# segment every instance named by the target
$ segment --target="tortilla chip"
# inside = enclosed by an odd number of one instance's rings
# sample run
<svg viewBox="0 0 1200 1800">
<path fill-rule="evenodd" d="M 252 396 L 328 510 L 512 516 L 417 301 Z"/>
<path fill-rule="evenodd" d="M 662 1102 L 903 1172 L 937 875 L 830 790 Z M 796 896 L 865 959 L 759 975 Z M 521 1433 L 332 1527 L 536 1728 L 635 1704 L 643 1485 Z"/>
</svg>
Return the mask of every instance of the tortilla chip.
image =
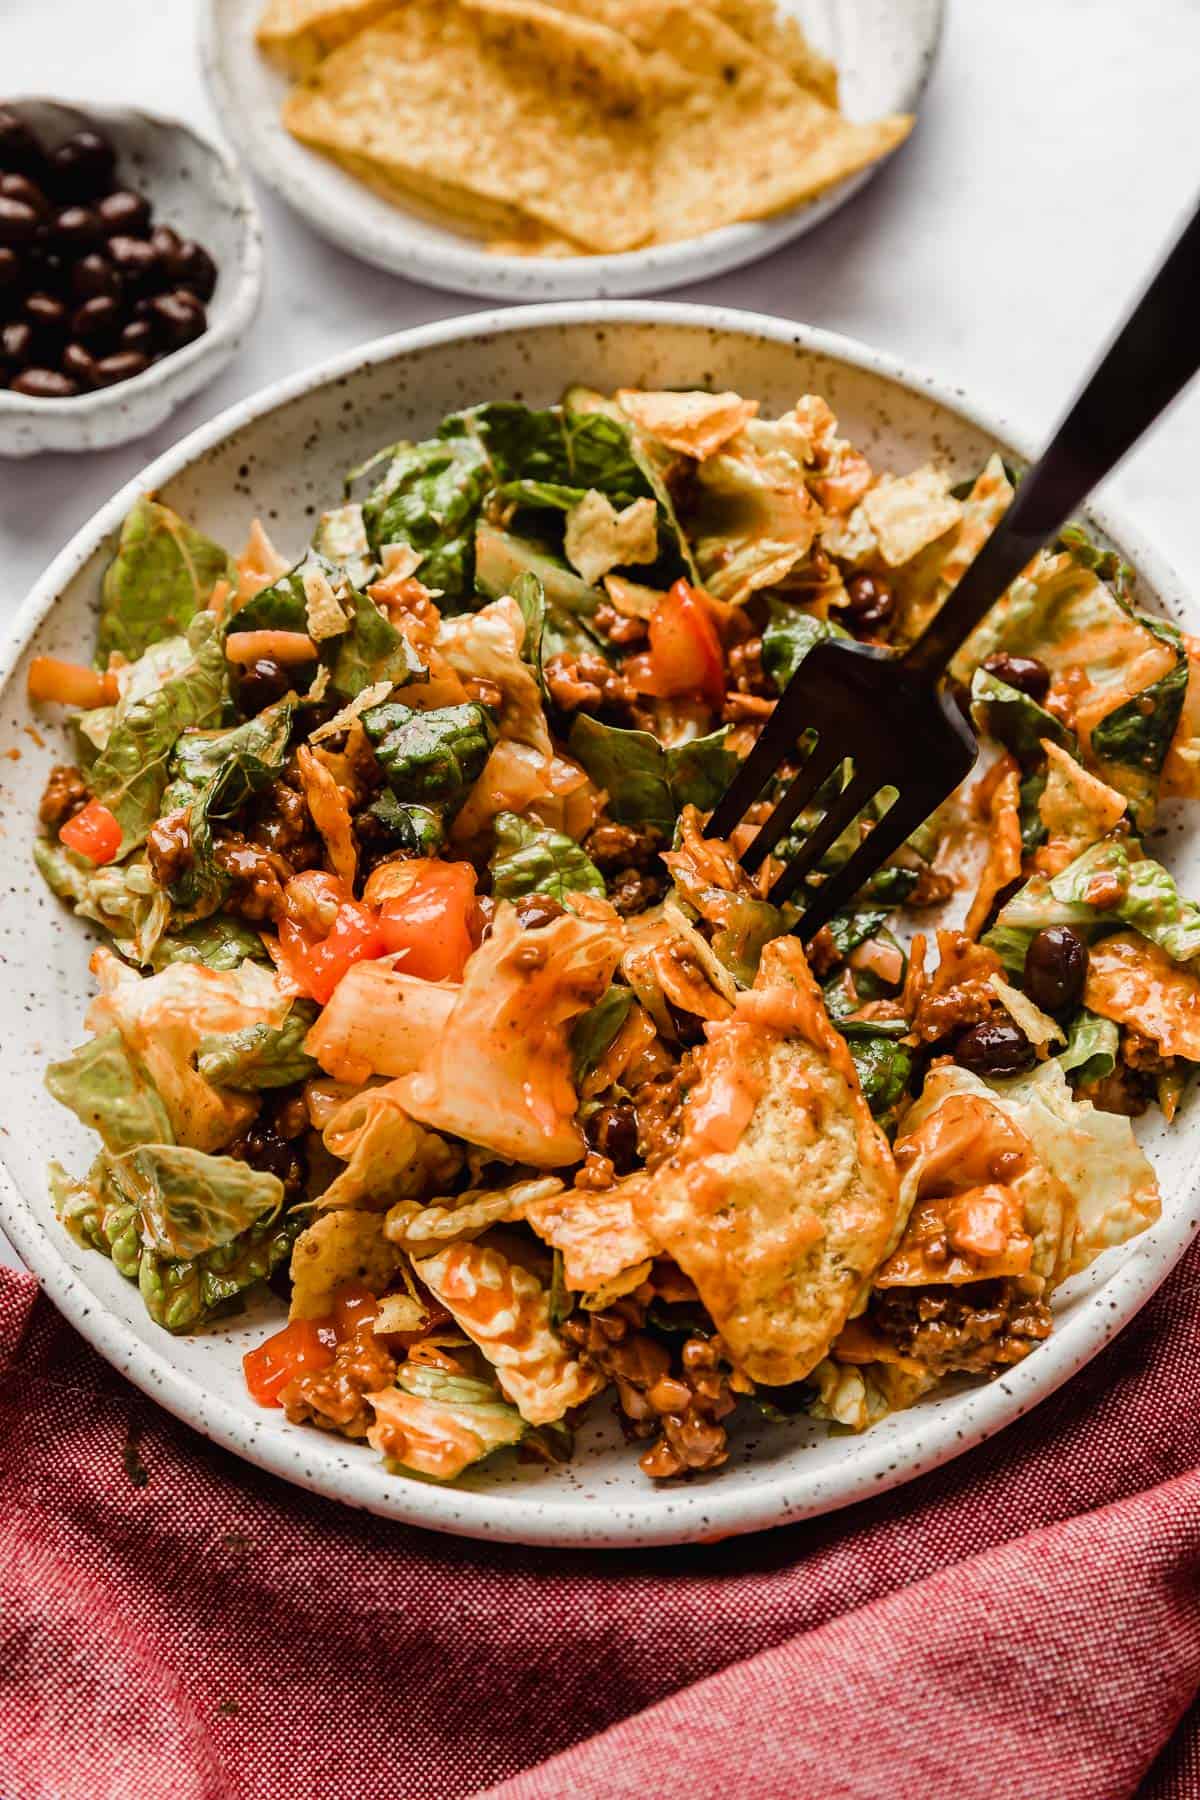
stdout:
<svg viewBox="0 0 1200 1800">
<path fill-rule="evenodd" d="M 884 477 L 865 497 L 862 503 L 863 511 L 876 536 L 882 561 L 890 567 L 906 564 L 922 550 L 959 524 L 962 517 L 962 505 L 949 494 L 947 478 L 931 465 L 925 465 L 903 477 Z"/>
<path fill-rule="evenodd" d="M 650 1178 L 637 1174 L 607 1190 L 591 1191 L 573 1188 L 535 1202 L 526 1209 L 526 1221 L 542 1240 L 563 1254 L 563 1281 L 570 1290 L 590 1294 L 620 1283 L 621 1276 L 642 1270 L 658 1248 L 636 1217 L 632 1194 Z"/>
<path fill-rule="evenodd" d="M 335 1290 L 346 1282 L 362 1282 L 373 1294 L 383 1293 L 402 1263 L 402 1251 L 384 1237 L 384 1216 L 379 1213 L 346 1210 L 323 1213 L 297 1240 L 292 1253 L 291 1270 L 293 1285 L 289 1316 L 292 1320 L 321 1318 L 330 1312 Z"/>
<path fill-rule="evenodd" d="M 678 102 L 656 108 L 653 145 L 655 237 L 660 243 L 687 239 L 741 220 L 766 217 L 814 197 L 893 150 L 911 130 L 912 118 L 895 116 L 863 124 L 848 121 L 804 89 L 707 8 L 667 3 L 629 26 L 640 47 L 653 54 L 652 67 L 665 88 L 664 68 L 672 67 L 685 91 Z"/>
<path fill-rule="evenodd" d="M 834 64 L 810 44 L 798 19 L 781 10 L 776 0 L 712 0 L 712 11 L 729 27 L 784 70 L 801 87 L 807 89 L 830 108 L 838 108 L 838 73 Z"/>
<path fill-rule="evenodd" d="M 658 554 L 658 508 L 654 499 L 647 497 L 637 499 L 618 512 L 606 494 L 590 488 L 567 514 L 564 551 L 567 560 L 589 585 L 594 585 L 615 567 L 655 562 Z"/>
<path fill-rule="evenodd" d="M 402 1200 L 389 1210 L 384 1228 L 389 1239 L 414 1255 L 426 1254 L 449 1243 L 477 1237 L 494 1225 L 513 1222 L 524 1218 L 530 1205 L 561 1193 L 563 1183 L 555 1176 L 520 1182 L 500 1190 L 468 1190 L 452 1199 L 423 1205 L 413 1200 Z"/>
<path fill-rule="evenodd" d="M 1157 945 L 1132 930 L 1106 937 L 1091 947 L 1083 1002 L 1091 1011 L 1137 1031 L 1141 1036 L 1151 1039 L 1161 1054 L 1200 1063 L 1200 980 L 1191 968 L 1177 963 Z"/>
<path fill-rule="evenodd" d="M 713 454 L 740 431 L 759 411 L 759 401 L 746 401 L 734 392 L 712 393 L 705 392 L 647 391 L 623 389 L 618 391 L 617 399 L 622 411 L 641 429 L 670 449 L 699 461 Z"/>
<path fill-rule="evenodd" d="M 952 535 L 934 541 L 902 570 L 895 589 L 898 602 L 898 635 L 906 642 L 918 636 L 959 581 L 1006 510 L 1014 492 L 1001 457 L 994 453 L 977 478 L 963 505 L 958 526 Z M 826 536 L 826 546 L 835 554 L 843 554 Z"/>
<path fill-rule="evenodd" d="M 651 229 L 649 145 L 638 105 L 643 81 L 618 34 L 527 0 L 519 7 L 479 0 L 469 9 L 430 0 L 410 0 L 410 4 L 334 52 L 285 103 L 284 123 L 302 141 L 358 168 L 369 163 L 377 178 L 407 190 L 434 182 L 496 208 L 498 221 L 526 215 L 598 252 L 628 249 L 648 239 Z"/>
<path fill-rule="evenodd" d="M 359 31 L 396 7 L 398 0 L 268 0 L 256 29 L 256 40 L 264 54 L 290 74 L 300 78 L 307 75 L 325 55 L 350 39 Z"/>
<path fill-rule="evenodd" d="M 699 1079 L 684 1101 L 681 1142 L 674 1155 L 634 1190 L 634 1213 L 645 1229 L 694 1281 L 736 1367 L 753 1381 L 777 1386 L 803 1379 L 824 1356 L 859 1300 L 891 1240 L 897 1221 L 898 1181 L 887 1142 L 870 1116 L 846 1045 L 834 1030 L 797 939 L 784 937 L 766 945 L 753 991 L 740 994 L 734 1019 L 708 1028 L 708 1042 L 697 1052 Z"/>
<path fill-rule="evenodd" d="M 1038 801 L 1038 812 L 1049 838 L 1037 853 L 1038 869 L 1047 874 L 1057 874 L 1085 850 L 1111 832 L 1128 809 L 1125 796 L 1082 767 L 1068 752 L 1048 738 L 1041 741 L 1047 760 L 1046 786 Z"/>
</svg>

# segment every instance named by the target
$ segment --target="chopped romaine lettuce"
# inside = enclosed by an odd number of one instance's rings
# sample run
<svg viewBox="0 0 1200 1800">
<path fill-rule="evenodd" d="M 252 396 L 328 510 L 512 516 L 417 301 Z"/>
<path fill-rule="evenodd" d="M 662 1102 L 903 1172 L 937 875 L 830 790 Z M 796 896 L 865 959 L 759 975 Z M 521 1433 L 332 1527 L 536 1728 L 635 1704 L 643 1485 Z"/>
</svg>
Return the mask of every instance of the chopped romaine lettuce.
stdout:
<svg viewBox="0 0 1200 1800">
<path fill-rule="evenodd" d="M 490 711 L 478 703 L 471 703 L 419 712 L 395 702 L 372 708 L 362 715 L 363 726 L 375 750 L 391 791 L 399 801 L 455 812 L 482 771 L 497 734 Z"/>
<path fill-rule="evenodd" d="M 186 668 L 119 713 L 105 746 L 92 767 L 88 782 L 95 797 L 115 815 L 122 828 L 122 857 L 142 842 L 158 815 L 167 784 L 169 759 L 185 730 L 214 728 L 220 723 L 227 692 L 227 670 L 222 635 L 214 616 L 203 612 L 192 621 L 188 634 L 194 657 Z"/>
<path fill-rule="evenodd" d="M 848 633 L 834 622 L 816 618 L 799 607 L 771 599 L 770 616 L 762 634 L 762 654 L 763 666 L 781 693 L 815 644 L 831 636 L 848 637 Z"/>
<path fill-rule="evenodd" d="M 573 1024 L 569 1038 L 572 1060 L 573 1078 L 577 1086 L 597 1067 L 624 1024 L 634 1000 L 632 988 L 614 982 L 593 1006 L 580 1016 Z"/>
<path fill-rule="evenodd" d="M 175 963 L 196 963 L 219 972 L 235 971 L 246 961 L 265 964 L 270 961 L 260 933 L 245 922 L 228 914 L 217 914 L 196 922 L 163 936 L 148 961 L 156 972 Z"/>
<path fill-rule="evenodd" d="M 102 925 L 111 935 L 120 954 L 142 966 L 152 963 L 161 952 L 161 941 L 171 913 L 168 897 L 155 881 L 143 854 L 126 861 L 96 867 L 58 842 L 39 838 L 34 843 L 33 858 L 46 883 L 58 897 L 71 903 L 77 915 Z"/>
<path fill-rule="evenodd" d="M 1112 1073 L 1116 1066 L 1119 1049 L 1119 1028 L 1114 1021 L 1102 1017 L 1082 1007 L 1070 1024 L 1066 1048 L 1056 1058 L 1065 1073 L 1073 1073 L 1078 1083 L 1089 1083 L 1103 1079 Z"/>
<path fill-rule="evenodd" d="M 736 769 L 737 757 L 725 747 L 729 729 L 725 728 L 666 750 L 652 733 L 609 726 L 582 713 L 576 717 L 569 739 L 570 751 L 596 783 L 608 792 L 611 817 L 623 823 L 655 824 L 666 836 L 672 832 L 679 809 L 687 803 L 711 810 Z"/>
<path fill-rule="evenodd" d="M 261 1022 L 230 1033 L 210 1034 L 201 1038 L 196 1053 L 197 1072 L 213 1085 L 249 1091 L 287 1086 L 319 1074 L 319 1064 L 303 1050 L 304 1041 L 320 1011 L 312 1002 L 297 998 L 281 1027 Z"/>
<path fill-rule="evenodd" d="M 383 832 L 389 847 L 422 857 L 436 856 L 443 846 L 445 837 L 444 824 L 440 812 L 431 808 L 402 802 L 388 789 L 384 789 L 366 810 Z"/>
<path fill-rule="evenodd" d="M 665 751 L 667 776 L 676 810 L 691 804 L 702 811 L 711 811 L 738 769 L 740 760 L 727 744 L 731 728 L 724 726 L 709 734 L 671 747 Z"/>
<path fill-rule="evenodd" d="M 878 1117 L 887 1113 L 905 1096 L 912 1073 L 913 1051 L 894 1035 L 882 1032 L 866 1023 L 839 1022 L 837 1027 L 845 1037 L 857 1070 L 864 1096 L 872 1113 Z"/>
<path fill-rule="evenodd" d="M 195 614 L 207 606 L 217 582 L 223 579 L 236 586 L 237 570 L 225 550 L 188 525 L 167 506 L 146 497 L 137 499 L 123 523 L 117 550 L 103 578 L 96 661 L 103 668 L 114 651 L 132 663 L 151 645 L 183 633 Z"/>
<path fill-rule="evenodd" d="M 331 670 L 331 686 L 338 695 L 351 699 L 378 682 L 387 681 L 394 686 L 427 679 L 428 674 L 405 635 L 397 629 L 369 597 L 353 589 L 352 594 L 353 608 L 349 630 L 338 638 Z"/>
<path fill-rule="evenodd" d="M 1132 927 L 1180 963 L 1200 955 L 1200 906 L 1181 895 L 1171 874 L 1155 860 L 1134 855 L 1123 841 L 1105 840 L 1092 846 L 1051 879 L 1034 875 L 1006 904 L 983 941 L 998 953 L 1008 969 L 1020 972 L 1030 940 L 1036 932 L 1050 925 L 1070 925 L 1092 936 L 1122 924 Z"/>
<path fill-rule="evenodd" d="M 146 1069 L 129 1051 L 120 1032 L 114 1029 L 90 1040 L 66 1058 L 49 1065 L 44 1079 L 47 1089 L 58 1102 L 73 1111 L 85 1126 L 97 1132 L 109 1152 L 120 1153 L 144 1143 L 171 1143 L 174 1135 L 165 1105 Z"/>
<path fill-rule="evenodd" d="M 211 734 L 187 733 L 178 742 L 173 759 L 171 783 L 161 798 L 163 814 L 186 810 L 192 856 L 168 889 L 177 918 L 186 920 L 209 915 L 219 907 L 229 887 L 229 879 L 214 861 L 212 824 L 215 819 L 229 818 L 253 795 L 263 791 L 281 773 L 286 757 L 295 703 L 286 699 L 227 731 Z"/>
<path fill-rule="evenodd" d="M 122 1197 L 139 1209 L 143 1242 L 149 1248 L 171 1258 L 186 1260 L 229 1243 L 253 1224 L 275 1217 L 282 1206 L 285 1190 L 276 1176 L 233 1157 L 213 1155 L 187 1146 L 161 1143 L 143 1144 L 121 1154 L 104 1158 L 107 1177 Z"/>
<path fill-rule="evenodd" d="M 1010 751 L 1025 768 L 1043 759 L 1042 741 L 1047 738 L 1075 755 L 1076 749 L 1075 737 L 1062 722 L 1029 696 L 981 667 L 974 671 L 971 687 L 971 712 L 977 728 L 989 734 Z"/>
<path fill-rule="evenodd" d="M 333 508 L 322 514 L 312 540 L 312 549 L 342 570 L 353 588 L 363 588 L 374 575 L 377 565 L 371 554 L 361 504 L 348 500 L 339 507 Z"/>
<path fill-rule="evenodd" d="M 561 903 L 572 893 L 590 893 L 605 896 L 606 882 L 579 844 L 568 835 L 507 811 L 495 817 L 496 848 L 491 860 L 492 892 L 497 898 L 514 899 L 533 892 L 545 893 Z"/>
<path fill-rule="evenodd" d="M 403 1363 L 397 1373 L 395 1386 L 369 1396 L 376 1420 L 367 1433 L 369 1442 L 383 1455 L 389 1468 L 415 1471 L 432 1479 L 450 1480 L 497 1449 L 519 1443 L 529 1429 L 517 1408 L 504 1401 L 495 1387 L 470 1377 L 458 1376 L 421 1364 Z"/>
</svg>

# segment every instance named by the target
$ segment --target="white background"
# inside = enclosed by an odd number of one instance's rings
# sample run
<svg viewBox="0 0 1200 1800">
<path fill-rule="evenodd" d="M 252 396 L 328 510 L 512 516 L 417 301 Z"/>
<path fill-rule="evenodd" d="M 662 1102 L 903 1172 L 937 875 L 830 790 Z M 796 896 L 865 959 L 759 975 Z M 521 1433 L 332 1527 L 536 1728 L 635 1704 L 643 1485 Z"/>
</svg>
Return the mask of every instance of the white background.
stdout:
<svg viewBox="0 0 1200 1800">
<path fill-rule="evenodd" d="M 766 262 L 679 292 L 679 297 L 771 312 L 844 332 L 914 361 L 1035 436 L 1046 432 L 1200 185 L 1200 0 L 949 0 L 946 36 L 913 139 L 884 172 L 836 217 Z M 116 488 L 183 433 L 231 402 L 330 353 L 402 327 L 479 309 L 469 299 L 420 288 L 356 263 L 318 239 L 273 196 L 260 190 L 267 245 L 267 287 L 259 321 L 234 365 L 152 437 L 117 451 L 0 463 L 0 607 L 12 611 L 53 554 Z M 190 0 L 126 0 L 106 9 L 89 0 L 0 0 L 0 92 L 141 104 L 216 130 L 200 72 Z M 1200 595 L 1200 387 L 1113 481 L 1113 492 Z"/>
</svg>

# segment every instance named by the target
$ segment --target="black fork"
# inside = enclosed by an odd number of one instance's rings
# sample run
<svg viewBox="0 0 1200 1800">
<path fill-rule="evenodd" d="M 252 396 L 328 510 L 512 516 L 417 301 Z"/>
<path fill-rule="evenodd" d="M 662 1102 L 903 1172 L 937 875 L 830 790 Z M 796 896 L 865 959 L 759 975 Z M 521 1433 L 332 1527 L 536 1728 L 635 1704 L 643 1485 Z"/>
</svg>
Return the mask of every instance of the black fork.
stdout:
<svg viewBox="0 0 1200 1800">
<path fill-rule="evenodd" d="M 954 701 L 939 685 L 954 654 L 998 598 L 1040 548 L 1052 541 L 1095 486 L 1112 470 L 1200 367 L 1200 209 L 1193 216 L 1037 463 L 1022 480 L 1011 505 L 926 631 L 903 654 L 835 638 L 818 641 L 795 672 L 757 742 L 711 816 L 705 834 L 727 838 L 805 734 L 816 736 L 802 767 L 740 859 L 752 873 L 833 777 L 845 782 L 776 880 L 768 897 L 778 905 L 791 898 L 834 843 L 885 787 L 897 790 L 893 802 L 842 866 L 808 894 L 796 929 L 806 940 L 830 920 L 964 779 L 977 757 L 976 737 Z"/>
</svg>

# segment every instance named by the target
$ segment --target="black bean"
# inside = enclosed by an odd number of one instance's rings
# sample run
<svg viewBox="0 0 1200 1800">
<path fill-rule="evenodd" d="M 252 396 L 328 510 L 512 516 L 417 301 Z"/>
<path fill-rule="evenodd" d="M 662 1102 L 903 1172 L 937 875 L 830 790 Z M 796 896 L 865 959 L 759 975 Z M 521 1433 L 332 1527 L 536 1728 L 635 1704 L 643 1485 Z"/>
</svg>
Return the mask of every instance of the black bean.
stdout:
<svg viewBox="0 0 1200 1800">
<path fill-rule="evenodd" d="M 37 135 L 8 108 L 0 107 L 0 169 L 24 174 L 39 179 L 46 167 L 46 153 Z"/>
<path fill-rule="evenodd" d="M 159 255 L 146 239 L 118 233 L 108 239 L 108 255 L 132 293 L 145 294 L 156 291 L 164 285 L 166 273 Z"/>
<path fill-rule="evenodd" d="M 74 133 L 51 153 L 49 161 L 53 186 L 64 199 L 91 200 L 111 188 L 115 166 L 115 153 L 110 143 L 95 130 L 85 129 Z"/>
<path fill-rule="evenodd" d="M 178 259 L 182 248 L 182 241 L 177 233 L 169 226 L 161 223 L 154 226 L 149 235 L 149 240 L 161 259 L 169 280 L 173 282 L 180 278 L 177 272 Z"/>
<path fill-rule="evenodd" d="M 95 377 L 97 386 L 110 386 L 132 378 L 142 373 L 149 365 L 149 358 L 137 351 L 125 349 L 111 354 L 96 362 Z"/>
<path fill-rule="evenodd" d="M 241 667 L 236 676 L 236 700 L 241 711 L 247 716 L 256 714 L 283 697 L 292 688 L 292 679 L 287 669 L 273 658 L 263 657 Z"/>
<path fill-rule="evenodd" d="M 96 385 L 96 363 L 90 352 L 81 344 L 71 342 L 66 345 L 60 360 L 60 366 L 63 373 L 85 389 Z"/>
<path fill-rule="evenodd" d="M 846 587 L 848 599 L 847 614 L 851 628 L 856 631 L 873 631 L 887 622 L 895 611 L 895 597 L 888 583 L 880 576 L 863 572 L 852 577 Z"/>
<path fill-rule="evenodd" d="M 1024 987 L 1031 1000 L 1045 1012 L 1055 1014 L 1073 1011 L 1082 1001 L 1089 960 L 1088 947 L 1080 934 L 1069 926 L 1050 926 L 1035 933 L 1027 949 L 1024 962 Z"/>
<path fill-rule="evenodd" d="M 46 219 L 50 212 L 50 204 L 42 190 L 25 175 L 14 172 L 0 173 L 0 195 L 23 202 L 31 208 L 40 220 Z"/>
<path fill-rule="evenodd" d="M 964 1030 L 954 1043 L 953 1056 L 955 1061 L 980 1076 L 1001 1078 L 1018 1074 L 1031 1067 L 1036 1058 L 1034 1047 L 1013 1020 L 996 1019 L 983 1021 Z"/>
<path fill-rule="evenodd" d="M 41 291 L 52 293 L 59 297 L 69 296 L 71 292 L 72 260 L 47 244 L 39 244 L 28 253 L 30 286 Z"/>
<path fill-rule="evenodd" d="M 983 670 L 1040 703 L 1050 688 L 1051 677 L 1049 669 L 1038 658 L 998 652 L 985 659 L 982 665 Z"/>
<path fill-rule="evenodd" d="M 66 335 L 69 315 L 67 307 L 57 297 L 39 291 L 26 296 L 23 307 L 24 316 L 33 328 L 37 343 L 44 349 L 53 346 L 56 352 L 60 349 Z"/>
<path fill-rule="evenodd" d="M 109 295 L 96 295 L 77 308 L 71 320 L 71 334 L 93 349 L 106 347 L 115 342 L 124 322 L 124 314 L 120 301 Z"/>
<path fill-rule="evenodd" d="M 631 1105 L 624 1103 L 601 1108 L 589 1118 L 586 1124 L 586 1133 L 589 1143 L 601 1154 L 609 1158 L 617 1174 L 627 1174 L 636 1164 L 638 1152 L 638 1135 L 636 1113 Z"/>
<path fill-rule="evenodd" d="M 91 252 L 74 264 L 71 273 L 72 290 L 78 299 L 85 300 L 100 295 L 119 295 L 121 288 L 121 280 L 112 262 L 104 255 L 98 252 Z"/>
<path fill-rule="evenodd" d="M 36 238 L 39 222 L 37 213 L 27 202 L 0 195 L 0 244 L 15 246 L 31 243 Z"/>
<path fill-rule="evenodd" d="M 192 291 L 200 301 L 205 302 L 211 300 L 217 281 L 217 267 L 209 252 L 195 240 L 185 240 L 179 246 L 178 252 L 171 262 L 169 271 L 172 279 L 179 285 Z"/>
<path fill-rule="evenodd" d="M 24 284 L 25 274 L 25 266 L 19 253 L 10 246 L 0 246 L 0 301 L 5 296 L 18 292 Z"/>
<path fill-rule="evenodd" d="M 52 239 L 57 247 L 75 255 L 83 254 L 103 244 L 105 234 L 97 211 L 91 207 L 74 204 L 62 208 L 55 217 L 51 226 Z"/>
<path fill-rule="evenodd" d="M 151 210 L 149 201 L 139 193 L 126 189 L 118 189 L 99 200 L 97 210 L 106 236 L 123 233 L 135 237 L 146 237 L 149 233 Z"/>
<path fill-rule="evenodd" d="M 121 348 L 139 351 L 147 356 L 152 355 L 155 347 L 153 330 L 148 319 L 132 319 L 121 329 L 119 341 Z"/>
<path fill-rule="evenodd" d="M 0 330 L 0 351 L 6 362 L 22 367 L 31 363 L 34 358 L 36 343 L 34 330 L 26 320 L 10 322 Z"/>
<path fill-rule="evenodd" d="M 76 382 L 57 370 L 39 367 L 25 369 L 10 382 L 10 390 L 30 397 L 47 398 L 67 398 L 76 395 L 79 391 Z"/>
<path fill-rule="evenodd" d="M 154 298 L 149 309 L 156 336 L 169 349 L 178 349 L 202 335 L 206 327 L 205 310 L 195 296 L 185 290 L 178 288 Z"/>
</svg>

